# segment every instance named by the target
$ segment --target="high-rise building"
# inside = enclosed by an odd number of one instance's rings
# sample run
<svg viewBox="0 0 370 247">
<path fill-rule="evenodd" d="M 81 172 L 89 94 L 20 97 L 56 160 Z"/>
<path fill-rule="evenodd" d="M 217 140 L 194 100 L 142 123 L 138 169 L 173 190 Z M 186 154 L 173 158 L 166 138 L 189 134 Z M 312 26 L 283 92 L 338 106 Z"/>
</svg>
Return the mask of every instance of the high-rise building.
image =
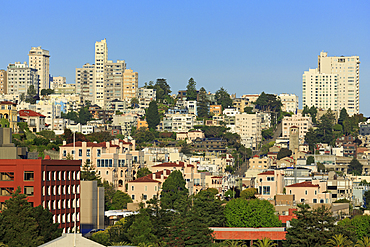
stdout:
<svg viewBox="0 0 370 247">
<path fill-rule="evenodd" d="M 51 89 L 55 89 L 59 87 L 62 87 L 65 83 L 66 85 L 66 77 L 59 76 L 55 77 L 56 76 L 52 77 L 54 76 L 50 77 L 50 87 Z"/>
<path fill-rule="evenodd" d="M 94 98 L 95 86 L 94 88 L 95 74 L 95 65 L 91 65 L 88 63 L 81 68 L 76 68 L 76 94 L 80 95 L 84 101 L 89 101 L 94 104 L 95 104 Z"/>
<path fill-rule="evenodd" d="M 303 95 L 302 99 L 303 107 L 306 105 L 310 107 L 313 105 L 319 108 L 337 110 L 346 109 L 349 115 L 359 114 L 359 56 L 352 56 L 328 57 L 326 52 L 321 52 L 318 58 L 318 68 L 304 72 L 302 80 L 303 84 Z"/>
<path fill-rule="evenodd" d="M 125 72 L 126 66 L 126 64 L 124 60 L 117 60 L 116 64 L 112 61 L 107 61 L 107 62 L 104 67 L 104 108 L 107 109 L 107 107 L 110 101 L 117 99 L 118 100 L 122 100 L 123 92 L 124 78 L 123 76 Z"/>
<path fill-rule="evenodd" d="M 104 102 L 104 67 L 108 60 L 108 51 L 106 39 L 102 40 L 95 43 L 95 83 L 94 88 L 95 90 L 94 95 L 94 99 L 93 101 L 98 105 L 103 108 L 105 107 Z"/>
<path fill-rule="evenodd" d="M 279 95 L 280 101 L 281 99 L 282 106 L 282 110 L 286 112 L 289 112 L 296 113 L 298 109 L 298 96 L 294 95 L 296 94 L 291 94 L 283 93 Z"/>
<path fill-rule="evenodd" d="M 3 70 L 0 70 L 0 94 L 7 94 L 7 71 Z"/>
<path fill-rule="evenodd" d="M 39 76 L 36 69 L 30 68 L 29 67 L 27 63 L 27 62 L 22 63 L 18 62 L 13 63 L 15 64 L 9 64 L 7 68 L 8 80 L 7 93 L 9 94 L 20 95 L 24 94 L 25 96 L 27 95 L 27 91 L 30 86 L 33 85 L 37 95 L 39 92 Z"/>
<path fill-rule="evenodd" d="M 32 47 L 28 55 L 29 57 L 29 67 L 32 68 L 37 69 L 37 74 L 39 75 L 40 81 L 40 90 L 44 89 L 48 89 L 50 88 L 49 75 L 49 57 L 50 59 L 49 51 L 42 49 L 40 45 L 39 47 Z"/>
<path fill-rule="evenodd" d="M 131 69 L 126 69 L 123 75 L 123 92 L 122 99 L 128 101 L 132 99 L 133 98 L 137 98 L 138 92 L 138 72 L 133 72 L 133 70 Z"/>
</svg>

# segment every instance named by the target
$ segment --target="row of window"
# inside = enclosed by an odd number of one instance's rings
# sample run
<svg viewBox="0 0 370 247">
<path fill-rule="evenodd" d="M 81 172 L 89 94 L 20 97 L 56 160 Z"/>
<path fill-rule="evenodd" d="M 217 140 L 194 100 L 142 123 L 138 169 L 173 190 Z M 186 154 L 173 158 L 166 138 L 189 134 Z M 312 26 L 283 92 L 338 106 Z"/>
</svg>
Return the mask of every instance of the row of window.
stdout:
<svg viewBox="0 0 370 247">
<path fill-rule="evenodd" d="M 43 181 L 55 181 L 76 180 L 80 180 L 80 171 L 43 171 Z"/>
<path fill-rule="evenodd" d="M 71 214 L 69 213 L 67 214 L 62 214 L 54 215 L 53 218 L 53 222 L 56 223 L 65 223 L 76 222 L 74 221 L 79 222 L 79 217 L 80 219 L 79 213 L 77 213 L 77 218 L 75 217 L 76 215 L 75 213 Z"/>
<path fill-rule="evenodd" d="M 43 196 L 48 195 L 48 196 L 53 195 L 51 196 L 60 195 L 68 195 L 72 193 L 73 194 L 77 193 L 78 195 L 80 192 L 80 186 L 78 185 L 60 185 L 56 186 L 43 186 L 42 191 L 43 189 Z"/>
<path fill-rule="evenodd" d="M 80 199 L 68 199 L 64 200 L 57 200 L 43 201 L 43 206 L 44 208 L 48 208 L 49 210 L 66 209 L 70 209 L 79 208 L 80 206 Z"/>
</svg>

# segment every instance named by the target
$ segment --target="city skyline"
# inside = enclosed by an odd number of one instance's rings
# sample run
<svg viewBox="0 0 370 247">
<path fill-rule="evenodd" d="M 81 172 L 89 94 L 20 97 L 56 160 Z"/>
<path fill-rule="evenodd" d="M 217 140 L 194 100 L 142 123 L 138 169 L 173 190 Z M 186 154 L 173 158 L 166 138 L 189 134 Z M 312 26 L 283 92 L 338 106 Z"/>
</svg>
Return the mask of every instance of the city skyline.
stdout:
<svg viewBox="0 0 370 247">
<path fill-rule="evenodd" d="M 0 51 L 0 68 L 6 69 L 9 63 L 28 61 L 28 53 L 31 48 L 40 46 L 50 52 L 50 74 L 54 76 L 66 76 L 68 83 L 74 82 L 76 68 L 80 68 L 87 63 L 94 64 L 94 43 L 106 38 L 109 48 L 110 60 L 125 60 L 129 69 L 139 72 L 139 86 L 143 86 L 145 82 L 159 78 L 166 78 L 173 92 L 184 89 L 190 77 L 195 79 L 198 88 L 204 86 L 206 90 L 214 92 L 222 87 L 238 95 L 264 92 L 275 93 L 293 93 L 299 96 L 299 102 L 302 103 L 302 73 L 317 66 L 317 57 L 323 50 L 331 56 L 360 56 L 360 113 L 370 116 L 370 99 L 366 94 L 370 88 L 367 82 L 370 78 L 369 63 L 370 52 L 367 44 L 370 36 L 368 30 L 369 18 L 366 11 L 370 5 L 365 1 L 353 3 L 338 1 L 299 3 L 291 3 L 287 1 L 276 3 L 245 3 L 240 1 L 224 6 L 222 2 L 176 3 L 162 1 L 153 5 L 142 3 L 132 3 L 124 4 L 119 2 L 106 6 L 90 5 L 86 7 L 87 2 L 65 4 L 53 3 L 43 6 L 43 10 L 54 13 L 48 17 L 44 15 L 35 16 L 31 13 L 39 7 L 37 4 L 24 3 L 16 8 L 14 3 L 8 2 L 4 3 L 3 9 L 7 11 L 0 18 L 5 24 L 3 32 L 6 36 Z M 19 32 L 18 26 L 23 25 L 26 19 L 32 19 L 42 32 L 37 33 L 32 29 Z M 117 28 L 114 22 L 123 23 L 121 28 Z M 94 20 L 91 16 L 101 16 Z"/>
</svg>

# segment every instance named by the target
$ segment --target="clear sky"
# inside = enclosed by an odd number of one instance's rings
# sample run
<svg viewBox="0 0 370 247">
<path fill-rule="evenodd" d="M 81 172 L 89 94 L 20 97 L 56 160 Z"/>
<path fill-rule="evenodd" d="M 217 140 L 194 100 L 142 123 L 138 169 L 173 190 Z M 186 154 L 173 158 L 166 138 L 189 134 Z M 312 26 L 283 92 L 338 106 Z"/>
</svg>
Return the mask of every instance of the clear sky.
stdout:
<svg viewBox="0 0 370 247">
<path fill-rule="evenodd" d="M 54 76 L 66 76 L 68 82 L 74 82 L 76 68 L 88 63 L 94 63 L 94 42 L 107 38 L 109 60 L 126 60 L 127 67 L 139 72 L 139 87 L 145 82 L 159 78 L 166 78 L 173 92 L 185 88 L 189 78 L 193 77 L 197 83 L 198 90 L 202 85 L 208 91 L 216 92 L 221 86 L 238 95 L 264 92 L 275 93 L 293 93 L 298 95 L 301 104 L 302 86 L 302 75 L 305 70 L 317 67 L 317 57 L 322 50 L 327 51 L 329 56 L 354 55 L 360 56 L 360 111 L 370 117 L 370 1 L 281 1 L 191 1 L 45 1 L 35 1 L 1 1 L 0 14 L 1 27 L 0 68 L 6 69 L 8 63 L 28 61 L 28 52 L 32 46 L 39 46 L 50 51 L 50 73 Z"/>
</svg>

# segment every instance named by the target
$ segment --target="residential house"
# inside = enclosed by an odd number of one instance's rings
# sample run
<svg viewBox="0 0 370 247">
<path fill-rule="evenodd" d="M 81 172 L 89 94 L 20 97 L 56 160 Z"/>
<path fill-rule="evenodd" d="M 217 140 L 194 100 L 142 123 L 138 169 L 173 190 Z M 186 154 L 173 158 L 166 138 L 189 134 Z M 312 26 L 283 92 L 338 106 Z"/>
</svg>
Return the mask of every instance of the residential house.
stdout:
<svg viewBox="0 0 370 247">
<path fill-rule="evenodd" d="M 29 130 L 36 133 L 37 132 L 39 132 L 45 129 L 45 116 L 41 114 L 31 110 L 21 110 L 18 112 L 20 119 L 20 121 L 25 122 L 28 124 Z"/>
</svg>

